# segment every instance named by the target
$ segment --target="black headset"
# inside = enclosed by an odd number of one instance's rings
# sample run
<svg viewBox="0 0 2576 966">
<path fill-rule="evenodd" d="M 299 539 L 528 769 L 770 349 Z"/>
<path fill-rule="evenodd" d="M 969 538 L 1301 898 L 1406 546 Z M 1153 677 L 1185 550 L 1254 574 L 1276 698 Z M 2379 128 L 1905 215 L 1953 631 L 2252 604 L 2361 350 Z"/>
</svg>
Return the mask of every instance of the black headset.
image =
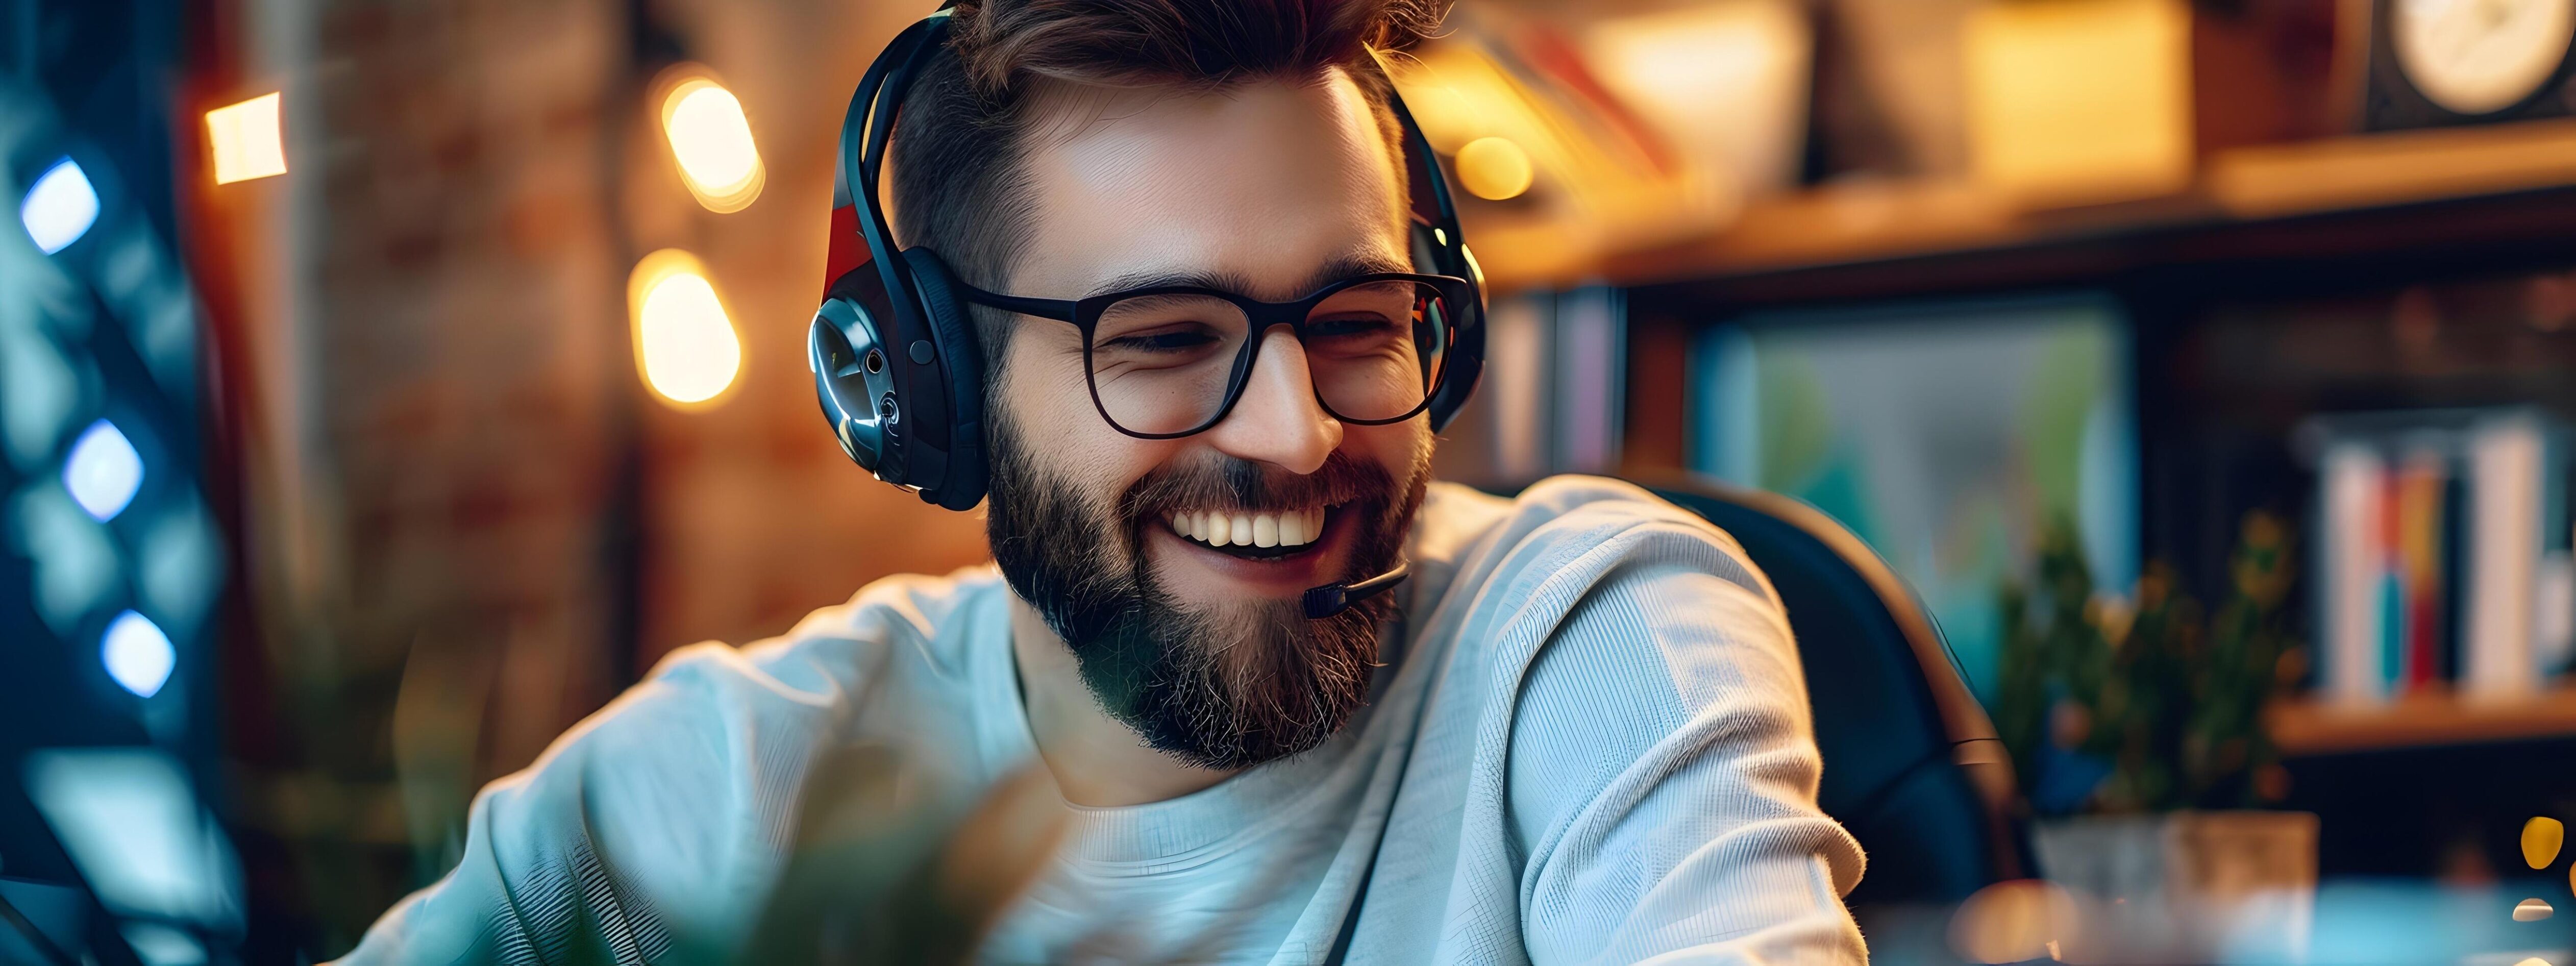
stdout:
<svg viewBox="0 0 2576 966">
<path fill-rule="evenodd" d="M 854 93 L 840 134 L 827 286 L 809 332 L 808 358 L 820 404 L 845 454 L 882 481 L 918 491 L 923 501 L 962 512 L 982 501 L 989 483 L 983 408 L 983 358 L 972 321 L 954 275 L 938 254 L 921 246 L 897 252 L 882 207 L 878 179 L 898 109 L 917 72 L 945 50 L 952 11 L 944 8 L 905 29 L 873 62 Z M 1481 370 L 1484 351 L 1483 275 L 1466 247 L 1437 157 L 1390 84 L 1388 102 L 1402 128 L 1415 207 L 1411 220 L 1414 259 L 1435 273 L 1468 279 L 1474 296 L 1456 316 L 1441 382 L 1427 408 L 1434 431 L 1445 428 L 1471 395 Z"/>
</svg>

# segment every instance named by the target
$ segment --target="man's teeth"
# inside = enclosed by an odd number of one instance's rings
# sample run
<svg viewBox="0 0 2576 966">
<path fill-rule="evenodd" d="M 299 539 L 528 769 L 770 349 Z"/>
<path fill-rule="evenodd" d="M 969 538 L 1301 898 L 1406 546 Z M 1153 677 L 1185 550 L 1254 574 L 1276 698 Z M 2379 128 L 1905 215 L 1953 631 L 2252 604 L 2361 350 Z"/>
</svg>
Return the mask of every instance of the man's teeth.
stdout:
<svg viewBox="0 0 2576 966">
<path fill-rule="evenodd" d="M 1236 546 L 1272 547 L 1304 545 L 1319 540 L 1325 516 L 1324 507 L 1280 513 L 1204 512 L 1176 512 L 1169 519 L 1175 534 L 1215 547 Z"/>
</svg>

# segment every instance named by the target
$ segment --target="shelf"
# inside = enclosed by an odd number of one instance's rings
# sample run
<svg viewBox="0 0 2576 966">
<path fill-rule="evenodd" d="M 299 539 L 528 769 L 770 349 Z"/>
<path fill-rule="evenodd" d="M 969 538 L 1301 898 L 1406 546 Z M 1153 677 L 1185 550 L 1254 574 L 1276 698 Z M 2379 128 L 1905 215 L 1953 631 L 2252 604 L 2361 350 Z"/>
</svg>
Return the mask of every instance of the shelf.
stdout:
<svg viewBox="0 0 2576 966">
<path fill-rule="evenodd" d="M 2205 172 L 2205 192 L 2225 213 L 2238 218 L 2265 218 L 2497 194 L 2576 184 L 2576 120 L 2556 120 L 2518 124 L 2411 132 L 2235 150 L 2216 154 Z"/>
<path fill-rule="evenodd" d="M 2495 198 L 2576 186 L 2576 118 L 2354 137 L 2217 151 L 2205 159 L 2194 189 L 2178 195 L 2080 209 L 2022 210 L 2007 196 L 1972 182 L 1897 181 L 1840 185 L 1755 201 L 1725 230 L 1702 238 L 1577 265 L 1550 250 L 1543 233 L 1500 231 L 1479 239 L 1479 252 L 1500 289 L 1597 279 L 1628 286 L 1667 285 L 2070 245 L 2123 248 L 2140 239 L 2468 199 Z M 2074 270 L 2077 274 L 2109 263 L 2097 257 Z M 2389 233 L 2400 240 L 2413 236 L 2411 228 Z"/>
<path fill-rule="evenodd" d="M 2576 737 L 2576 689 L 2558 688 L 2521 700 L 2485 702 L 2468 700 L 2448 691 L 2412 694 L 2381 706 L 2344 706 L 2303 699 L 2274 705 L 2265 715 L 2274 741 L 2286 756 L 2297 756 L 2557 737 Z"/>
</svg>

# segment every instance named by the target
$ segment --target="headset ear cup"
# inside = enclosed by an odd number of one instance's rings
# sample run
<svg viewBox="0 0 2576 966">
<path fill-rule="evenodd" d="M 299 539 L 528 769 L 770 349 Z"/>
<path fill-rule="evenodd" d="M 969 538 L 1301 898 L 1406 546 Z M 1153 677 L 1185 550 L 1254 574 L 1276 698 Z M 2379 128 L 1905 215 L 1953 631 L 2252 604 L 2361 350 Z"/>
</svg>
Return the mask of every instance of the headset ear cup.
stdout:
<svg viewBox="0 0 2576 966">
<path fill-rule="evenodd" d="M 885 345 L 883 326 L 889 307 L 874 265 L 863 263 L 834 280 L 808 331 L 808 364 L 815 378 L 818 401 L 844 453 L 880 480 L 901 486 L 907 483 L 909 463 L 899 426 L 886 419 L 883 408 L 894 396 L 894 376 Z"/>
<path fill-rule="evenodd" d="M 1471 398 L 1481 374 L 1484 345 L 1482 322 L 1483 307 L 1479 305 L 1462 314 L 1462 324 L 1450 350 L 1450 358 L 1442 374 L 1441 383 L 1428 408 L 1433 432 L 1444 431 Z"/>
<path fill-rule="evenodd" d="M 923 300 L 923 315 L 932 331 L 931 350 L 936 353 L 948 392 L 951 445 L 944 477 L 932 497 L 938 505 L 955 510 L 969 510 L 984 498 L 989 481 L 983 429 L 984 419 L 983 359 L 978 333 L 965 300 L 959 297 L 957 279 L 936 251 L 917 247 L 902 252 Z"/>
<path fill-rule="evenodd" d="M 1428 407 L 1433 432 L 1441 432 L 1451 423 L 1471 397 L 1480 377 L 1485 350 L 1485 304 L 1481 269 L 1462 241 L 1455 247 L 1455 256 L 1437 258 L 1434 264 L 1442 273 L 1464 278 L 1470 282 L 1471 303 L 1458 312 L 1456 329 L 1438 387 Z M 1434 250 L 1447 254 L 1447 246 L 1437 246 Z M 1418 234 L 1428 236 L 1429 230 L 1418 228 Z"/>
</svg>

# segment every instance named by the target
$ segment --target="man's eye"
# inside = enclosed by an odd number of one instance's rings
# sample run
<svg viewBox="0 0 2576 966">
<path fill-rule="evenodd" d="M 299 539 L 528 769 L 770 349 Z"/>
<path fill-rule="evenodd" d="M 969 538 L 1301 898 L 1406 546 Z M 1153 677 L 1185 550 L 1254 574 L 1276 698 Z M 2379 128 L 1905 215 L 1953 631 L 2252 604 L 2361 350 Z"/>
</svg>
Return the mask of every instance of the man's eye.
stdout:
<svg viewBox="0 0 2576 966">
<path fill-rule="evenodd" d="M 1159 353 L 1178 353 L 1201 349 L 1218 341 L 1212 333 L 1198 329 L 1168 330 L 1120 336 L 1103 341 L 1098 348 L 1124 352 Z"/>
<path fill-rule="evenodd" d="M 1309 321 L 1306 334 L 1313 339 L 1342 340 L 1379 338 L 1389 335 L 1396 331 L 1394 325 L 1381 317 L 1373 316 L 1357 316 Z"/>
</svg>

